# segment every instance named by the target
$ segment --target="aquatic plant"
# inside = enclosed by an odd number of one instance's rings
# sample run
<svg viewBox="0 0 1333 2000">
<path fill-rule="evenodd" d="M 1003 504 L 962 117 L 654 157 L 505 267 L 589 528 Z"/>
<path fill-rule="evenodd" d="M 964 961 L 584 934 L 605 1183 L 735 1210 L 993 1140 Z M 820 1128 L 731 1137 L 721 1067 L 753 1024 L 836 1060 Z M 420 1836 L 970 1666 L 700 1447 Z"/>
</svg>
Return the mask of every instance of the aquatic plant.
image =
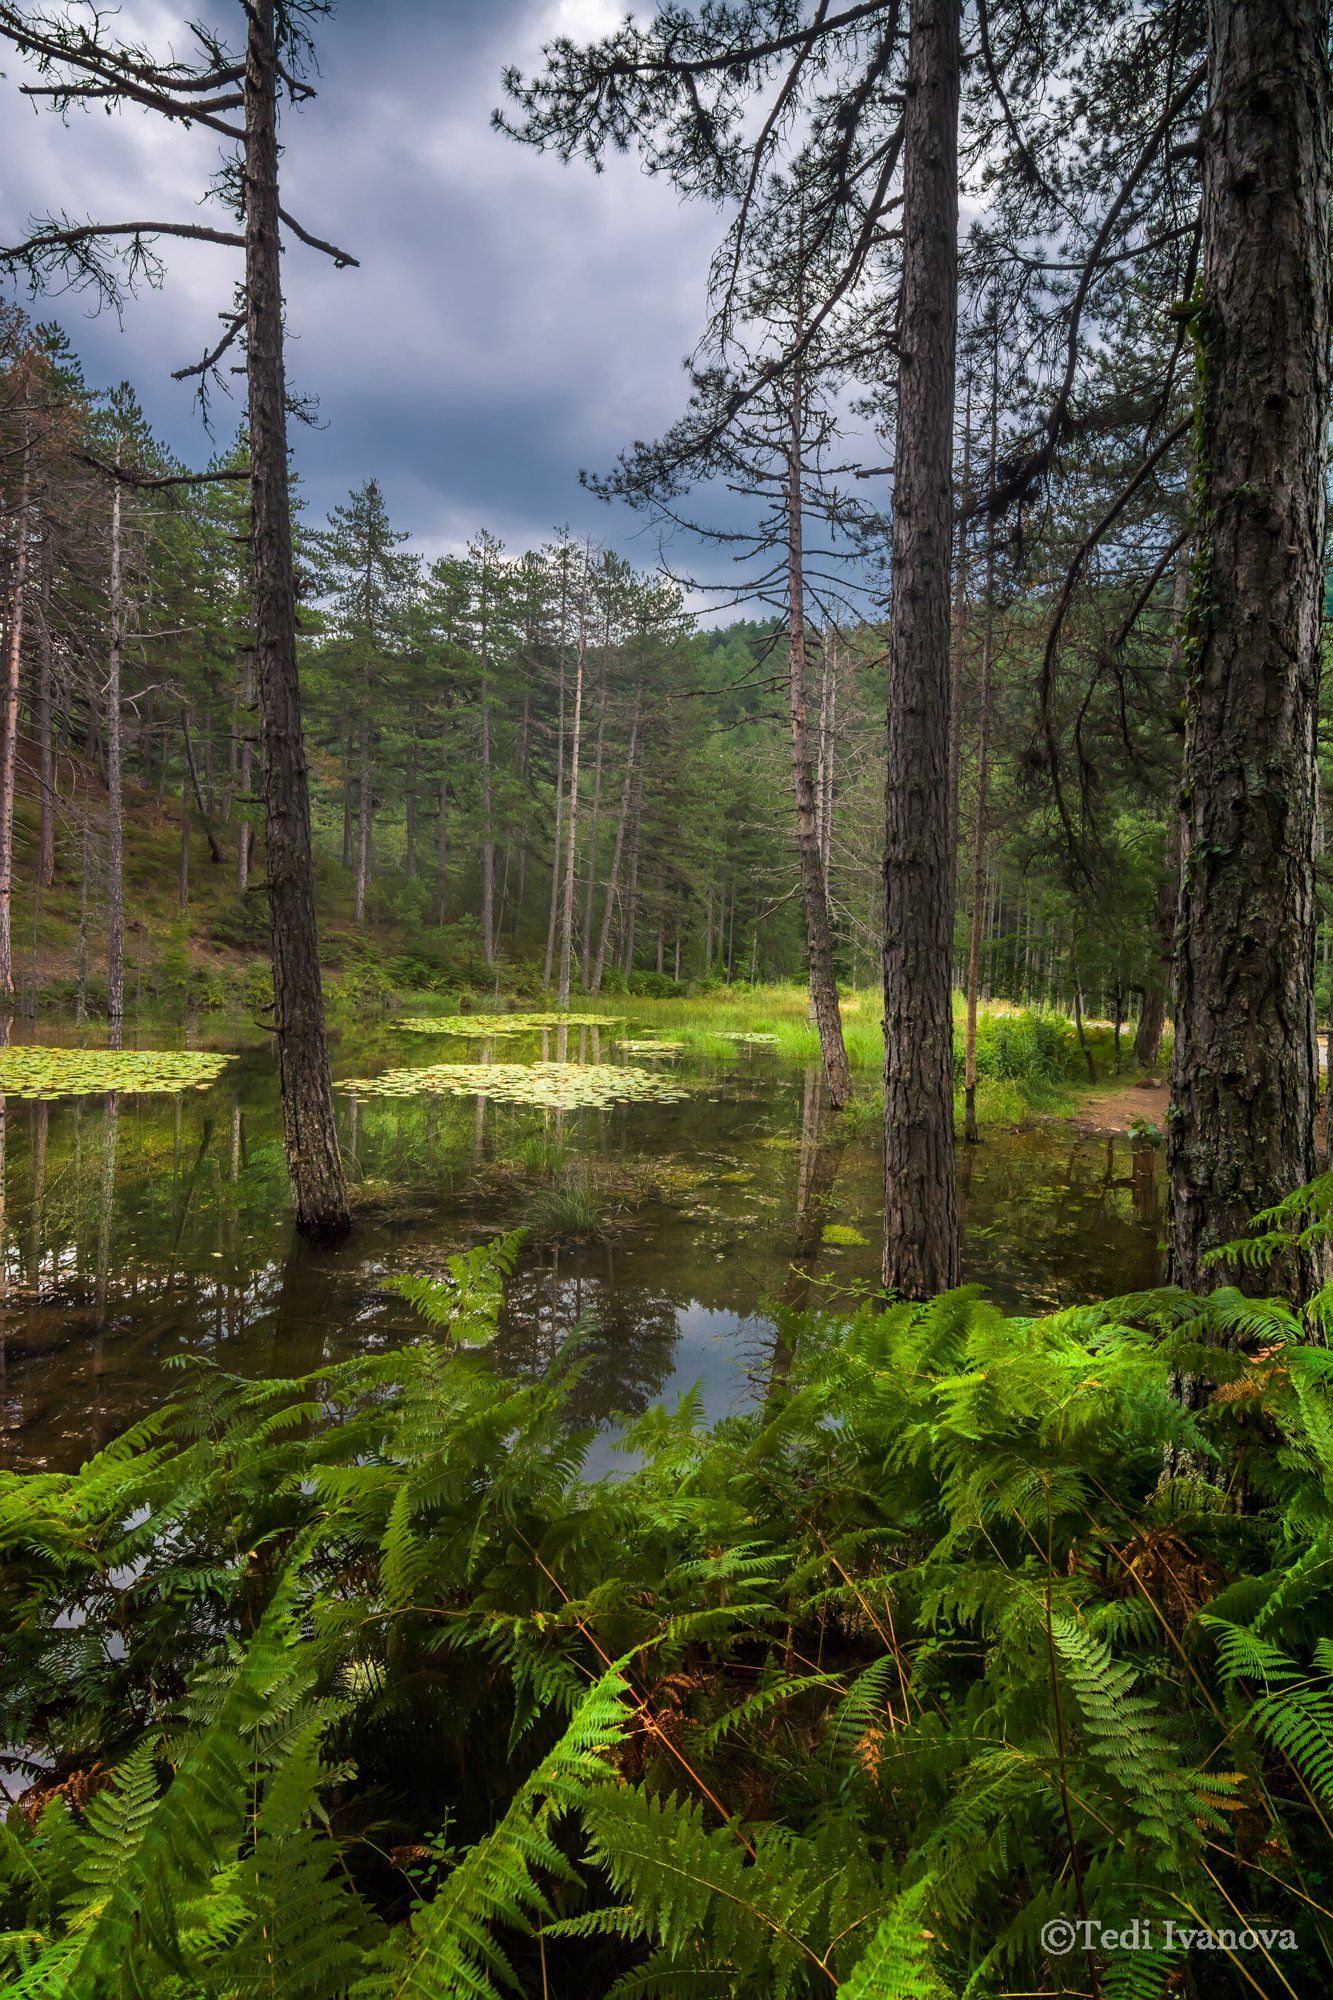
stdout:
<svg viewBox="0 0 1333 2000">
<path fill-rule="evenodd" d="M 130 1094 L 167 1093 L 209 1088 L 234 1058 L 226 1053 L 190 1051 L 114 1050 L 18 1045 L 0 1048 L 0 1094 L 19 1098 L 54 1099 L 122 1092 Z"/>
<path fill-rule="evenodd" d="M 656 1073 L 626 1065 L 538 1062 L 530 1064 L 441 1064 L 425 1068 L 389 1070 L 376 1077 L 353 1079 L 341 1083 L 338 1088 L 357 1097 L 406 1097 L 422 1095 L 484 1096 L 498 1100 L 555 1109 L 600 1108 L 620 1102 L 675 1102 L 686 1094 L 683 1086 Z"/>
<path fill-rule="evenodd" d="M 0 1743 L 25 1792 L 0 1833 L 0 1981 L 11 1994 L 245 2000 L 260 1992 L 313 2000 L 711 1993 L 723 2000 L 970 1996 L 1067 1990 L 1208 1997 L 1249 1991 L 1221 1947 L 1194 1958 L 1179 1936 L 1270 1929 L 1285 1991 L 1320 1991 L 1333 1940 L 1326 1893 L 1333 1671 L 1333 1390 L 1327 1352 L 1306 1342 L 1330 1307 L 1163 1291 L 1034 1321 L 1007 1319 L 974 1294 L 782 1324 L 789 1365 L 759 1409 L 703 1432 L 695 1397 L 630 1429 L 625 1477 L 589 1487 L 558 1380 L 516 1387 L 460 1344 L 496 1323 L 503 1270 L 473 1252 L 461 1301 L 426 1287 L 431 1333 L 417 1345 L 266 1383 L 190 1363 L 179 1401 L 71 1475 L 0 1475 Z M 1116 1956 L 1096 1941 L 1138 1915 L 1153 1947 Z M 1194 1410 L 1171 1394 L 1182 1371 L 1210 1392 Z"/>
<path fill-rule="evenodd" d="M 861 1231 L 852 1225 L 835 1223 L 827 1223 L 822 1230 L 822 1240 L 824 1244 L 833 1247 L 859 1247 L 867 1245 L 868 1239 Z"/>
<path fill-rule="evenodd" d="M 466 1014 L 432 1017 L 403 1017 L 392 1023 L 398 1031 L 439 1036 L 486 1037 L 527 1034 L 561 1028 L 606 1027 L 617 1025 L 623 1017 L 614 1015 L 545 1012 L 491 1015 Z"/>
<path fill-rule="evenodd" d="M 673 1057 L 681 1054 L 685 1046 L 684 1042 L 659 1039 L 624 1039 L 617 1042 L 616 1046 L 630 1054 L 642 1057 Z"/>
</svg>

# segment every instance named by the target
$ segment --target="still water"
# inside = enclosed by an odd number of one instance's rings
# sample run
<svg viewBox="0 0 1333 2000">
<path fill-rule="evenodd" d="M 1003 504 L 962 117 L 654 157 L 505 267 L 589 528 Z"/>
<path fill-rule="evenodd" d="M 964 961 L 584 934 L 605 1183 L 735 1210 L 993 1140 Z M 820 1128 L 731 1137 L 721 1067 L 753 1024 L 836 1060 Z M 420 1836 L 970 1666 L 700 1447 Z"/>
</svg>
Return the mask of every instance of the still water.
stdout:
<svg viewBox="0 0 1333 2000">
<path fill-rule="evenodd" d="M 875 1282 L 879 1165 L 872 1131 L 851 1132 L 822 1106 L 814 1075 L 754 1048 L 714 1061 L 681 1057 L 682 1100 L 560 1112 L 478 1098 L 338 1099 L 343 1142 L 356 1183 L 357 1230 L 345 1247 L 319 1253 L 297 1243 L 290 1227 L 272 1051 L 244 1024 L 208 1021 L 139 1033 L 141 1046 L 229 1048 L 236 1055 L 216 1084 L 179 1093 L 0 1103 L 0 1463 L 23 1469 L 72 1467 L 172 1391 L 166 1358 L 188 1350 L 244 1373 L 290 1373 L 420 1334 L 420 1322 L 383 1284 L 391 1274 L 440 1271 L 448 1255 L 516 1224 L 531 1224 L 494 1354 L 515 1375 L 540 1373 L 575 1335 L 583 1361 L 574 1398 L 581 1418 L 608 1421 L 698 1385 L 708 1417 L 742 1405 L 773 1359 L 773 1304 L 838 1304 Z M 1162 1199 L 1155 1157 L 1121 1139 L 1088 1140 L 1060 1122 L 1022 1133 L 996 1132 L 959 1161 L 965 1273 L 1005 1306 L 1029 1311 L 1156 1283 Z M 404 1036 L 361 1024 L 333 1038 L 334 1077 L 372 1076 L 393 1065 L 543 1054 L 457 1042 L 404 1049 Z M 599 1233 L 570 1241 L 557 1190 L 574 1184 L 601 1216 Z M 72 1025 L 46 1019 L 36 1038 L 58 1044 L 78 1040 Z M 606 1034 L 584 1054 L 616 1060 Z M 826 1242 L 827 1226 L 862 1241 Z"/>
</svg>

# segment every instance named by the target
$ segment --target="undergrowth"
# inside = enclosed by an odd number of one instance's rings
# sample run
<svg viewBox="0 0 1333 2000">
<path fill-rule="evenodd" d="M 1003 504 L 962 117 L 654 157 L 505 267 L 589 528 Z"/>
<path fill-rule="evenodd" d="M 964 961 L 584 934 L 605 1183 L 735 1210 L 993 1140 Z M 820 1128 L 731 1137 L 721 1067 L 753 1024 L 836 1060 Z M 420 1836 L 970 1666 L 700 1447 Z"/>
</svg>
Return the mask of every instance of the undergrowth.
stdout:
<svg viewBox="0 0 1333 2000">
<path fill-rule="evenodd" d="M 429 1322 L 421 1342 L 289 1380 L 252 1382 L 191 1362 L 176 1401 L 73 1474 L 0 1477 L 1 1741 L 21 1798 L 0 1835 L 0 1964 L 8 1996 L 375 1996 L 714 1996 L 723 2000 L 1046 1994 L 1235 1996 L 1326 1991 L 1333 1943 L 1333 1406 L 1322 1297 L 1303 1319 L 1282 1303 L 1161 1291 L 1034 1320 L 1008 1319 L 974 1293 L 783 1324 L 782 1359 L 755 1410 L 704 1431 L 697 1400 L 647 1414 L 627 1433 L 624 1477 L 586 1486 L 566 1411 L 568 1361 L 536 1386 L 514 1387 L 474 1348 L 494 1330 L 514 1238 L 403 1287 Z M 1176 1947 L 1057 1956 L 1042 1927 L 1175 1920 Z M 1292 1934 L 1258 1952 L 1180 1946 L 1189 1925 L 1222 1937 L 1253 1924 Z M 1179 1374 L 1212 1387 L 1193 1409 L 1171 1393 Z"/>
</svg>

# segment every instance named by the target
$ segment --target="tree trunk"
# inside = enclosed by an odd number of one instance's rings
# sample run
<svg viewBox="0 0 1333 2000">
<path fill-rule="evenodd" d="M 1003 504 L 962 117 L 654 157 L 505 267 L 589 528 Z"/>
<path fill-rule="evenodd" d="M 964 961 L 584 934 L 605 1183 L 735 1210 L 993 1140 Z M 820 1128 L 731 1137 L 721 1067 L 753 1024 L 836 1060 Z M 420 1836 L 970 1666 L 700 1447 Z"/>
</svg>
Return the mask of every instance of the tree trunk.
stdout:
<svg viewBox="0 0 1333 2000">
<path fill-rule="evenodd" d="M 411 733 L 408 739 L 408 769 L 406 773 L 406 821 L 404 867 L 409 883 L 416 877 L 416 711 L 413 707 L 407 722 Z"/>
<path fill-rule="evenodd" d="M 30 531 L 31 469 L 32 448 L 30 419 L 26 412 L 22 416 L 19 501 L 15 519 L 15 549 L 6 640 L 0 746 L 0 1000 L 12 1000 L 14 992 L 11 922 L 14 840 L 14 816 L 18 739 L 20 679 Z"/>
<path fill-rule="evenodd" d="M 113 481 L 111 508 L 108 657 L 105 702 L 107 804 L 108 918 L 107 947 L 109 1044 L 114 1048 L 121 1047 L 124 1013 L 124 898 L 123 853 L 122 663 L 124 624 L 124 598 L 122 568 L 122 486 L 118 478 Z"/>
<path fill-rule="evenodd" d="M 219 866 L 225 858 L 214 831 L 209 806 L 201 784 L 193 747 L 188 710 L 182 710 L 182 737 L 187 779 L 210 851 L 210 862 Z M 188 797 L 183 786 L 183 799 Z"/>
<path fill-rule="evenodd" d="M 488 557 L 482 556 L 480 638 L 479 649 L 481 664 L 480 686 L 482 847 L 482 890 L 481 923 L 483 958 L 488 966 L 494 963 L 496 948 L 495 901 L 495 854 L 491 760 L 489 646 Z"/>
<path fill-rule="evenodd" d="M 560 923 L 560 955 L 557 1000 L 557 1009 L 566 1010 L 570 999 L 578 805 L 581 719 L 586 647 L 586 571 L 580 607 L 571 738 L 569 782 L 566 809 L 564 879 Z"/>
<path fill-rule="evenodd" d="M 888 768 L 886 794 L 884 981 L 885 1021 L 885 1287 L 906 1298 L 922 1299 L 959 1282 L 960 1259 L 954 1169 L 951 979 L 953 890 L 948 773 L 952 444 L 957 296 L 957 127 L 960 55 L 959 0 L 912 0 L 905 119 L 899 398 L 895 459 L 888 683 Z"/>
<path fill-rule="evenodd" d="M 241 728 L 239 748 L 239 778 L 242 808 L 238 834 L 237 867 L 237 888 L 242 895 L 247 890 L 252 856 L 253 832 L 251 813 L 253 786 L 253 742 L 251 717 L 254 697 L 253 682 L 253 649 L 247 646 L 244 651 Z"/>
<path fill-rule="evenodd" d="M 582 972 L 584 989 L 588 988 L 591 975 L 593 917 L 596 885 L 606 705 L 606 691 L 603 683 L 595 742 L 594 778 L 589 831 L 588 865 L 583 914 L 582 947 Z"/>
<path fill-rule="evenodd" d="M 542 986 L 547 990 L 551 986 L 558 926 L 559 898 L 562 852 L 566 722 L 566 641 L 568 606 L 568 565 L 564 562 L 561 571 L 560 621 L 555 817 L 547 933 Z"/>
<path fill-rule="evenodd" d="M 803 429 L 802 384 L 798 367 L 791 386 L 786 502 L 788 610 L 789 715 L 799 864 L 810 999 L 818 1031 L 825 1079 L 832 1108 L 843 1109 L 851 1097 L 851 1075 L 844 1041 L 830 934 L 829 917 L 809 739 L 803 561 L 802 433 Z"/>
<path fill-rule="evenodd" d="M 53 718 L 52 579 L 53 557 L 50 519 L 44 525 L 41 562 L 41 613 L 35 719 L 38 758 L 39 812 L 37 883 L 40 890 L 53 886 L 55 865 L 55 769 L 53 749 Z"/>
<path fill-rule="evenodd" d="M 1314 1176 L 1318 1069 L 1313 998 L 1316 909 L 1313 850 L 1323 577 L 1330 300 L 1330 83 L 1327 8 L 1316 0 L 1210 0 L 1208 65 L 1209 110 L 1203 125 L 1203 249 L 1195 328 L 1200 357 L 1198 541 L 1187 627 L 1188 678 L 1171 1117 L 1168 1126 L 1172 1277 L 1194 1290 L 1229 1281 L 1268 1293 L 1276 1283 L 1272 1267 L 1223 1272 L 1204 1263 L 1207 1251 L 1241 1235 L 1253 1215 Z M 1278 1281 L 1304 1294 L 1319 1281 L 1324 1259 L 1314 1247 L 1292 1258 Z"/>
<path fill-rule="evenodd" d="M 954 577 L 950 643 L 950 698 L 948 752 L 948 775 L 951 852 L 957 862 L 959 843 L 959 797 L 968 598 L 968 542 L 971 493 L 971 397 L 969 384 L 963 427 L 961 494 L 954 528 L 953 549 Z"/>
<path fill-rule="evenodd" d="M 373 810 L 373 779 L 369 706 L 369 687 L 365 691 L 360 733 L 360 749 L 358 791 L 358 835 L 354 903 L 354 922 L 359 929 L 363 924 L 371 855 Z"/>
<path fill-rule="evenodd" d="M 320 974 L 307 772 L 300 711 L 287 454 L 276 117 L 277 60 L 273 37 L 275 0 L 249 0 L 245 86 L 245 163 L 247 354 L 256 658 L 262 717 L 267 881 L 271 926 L 276 1031 L 285 1144 L 299 1230 L 308 1236 L 339 1237 L 350 1227 L 350 1210 L 338 1145 Z"/>
<path fill-rule="evenodd" d="M 636 931 L 639 845 L 642 799 L 642 767 L 636 776 L 630 828 L 625 910 L 624 971 L 627 982 L 633 974 Z"/>
<path fill-rule="evenodd" d="M 985 594 L 978 723 L 977 786 L 974 817 L 971 880 L 969 950 L 967 973 L 964 1082 L 965 1103 L 964 1138 L 971 1145 L 979 1142 L 976 1108 L 977 1068 L 977 1029 L 983 889 L 986 867 L 990 719 L 994 634 L 994 520 L 988 515 L 985 575 Z M 990 450 L 990 475 L 993 492 L 998 435 L 998 370 L 992 382 Z"/>
<path fill-rule="evenodd" d="M 187 910 L 189 902 L 190 803 L 188 772 L 183 772 L 181 790 L 181 830 L 179 855 L 178 906 L 181 910 Z"/>
<path fill-rule="evenodd" d="M 623 784 L 605 898 L 601 928 L 591 983 L 591 992 L 600 992 L 606 963 L 625 833 L 634 785 L 639 723 L 639 704 L 636 700 L 628 746 L 625 776 Z"/>
<path fill-rule="evenodd" d="M 1156 977 L 1150 977 L 1144 987 L 1134 1043 L 1135 1060 L 1144 1068 L 1153 1069 L 1158 1063 L 1172 984 L 1176 916 L 1180 897 L 1180 848 L 1181 826 L 1178 802 L 1174 797 L 1168 804 L 1162 869 L 1158 882 L 1155 906 L 1155 926 L 1158 943 Z M 1173 630 L 1171 648 L 1171 691 L 1174 696 L 1180 678 L 1184 647 L 1184 617 L 1187 603 L 1190 565 L 1187 554 L 1182 551 L 1177 563 L 1173 593 Z"/>
<path fill-rule="evenodd" d="M 440 778 L 438 789 L 435 869 L 435 922 L 442 927 L 446 921 L 447 907 L 448 817 L 448 796 L 446 779 Z"/>
</svg>

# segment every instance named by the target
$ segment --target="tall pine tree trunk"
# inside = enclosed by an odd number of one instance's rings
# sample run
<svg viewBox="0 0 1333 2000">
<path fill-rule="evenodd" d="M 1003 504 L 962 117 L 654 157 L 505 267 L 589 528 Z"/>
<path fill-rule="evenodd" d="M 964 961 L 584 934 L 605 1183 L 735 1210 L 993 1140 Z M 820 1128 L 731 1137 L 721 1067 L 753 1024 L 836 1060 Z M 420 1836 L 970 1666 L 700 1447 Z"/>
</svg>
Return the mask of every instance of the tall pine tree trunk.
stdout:
<svg viewBox="0 0 1333 2000">
<path fill-rule="evenodd" d="M 579 619 L 572 721 L 568 794 L 566 804 L 564 874 L 560 922 L 560 950 L 557 1007 L 562 1010 L 568 1008 L 571 985 L 573 930 L 582 702 L 586 651 L 587 578 L 585 569 Z"/>
<path fill-rule="evenodd" d="M 888 681 L 888 764 L 886 794 L 884 980 L 885 1044 L 885 1287 L 907 1298 L 923 1298 L 958 1283 L 960 1260 L 954 1170 L 951 986 L 953 879 L 948 772 L 952 447 L 957 299 L 959 0 L 911 0 L 904 139 L 903 229 Z"/>
<path fill-rule="evenodd" d="M 589 831 L 588 863 L 582 924 L 582 973 L 584 989 L 588 988 L 591 972 L 593 950 L 592 933 L 598 863 L 598 849 L 606 705 L 606 691 L 603 683 L 595 741 L 594 776 Z"/>
<path fill-rule="evenodd" d="M 832 1108 L 841 1110 L 852 1096 L 850 1070 L 844 1041 L 833 957 L 809 735 L 803 560 L 802 434 L 803 430 L 802 386 L 799 367 L 791 385 L 786 507 L 787 538 L 789 710 L 798 853 L 810 998 L 818 1031 L 825 1079 Z"/>
<path fill-rule="evenodd" d="M 0 1000 L 11 1001 L 14 991 L 11 921 L 14 844 L 14 820 L 22 649 L 29 556 L 32 444 L 30 419 L 25 410 L 21 422 L 19 501 L 15 519 L 15 544 L 0 715 L 0 933 Z"/>
<path fill-rule="evenodd" d="M 1199 352 L 1198 542 L 1187 628 L 1187 700 L 1171 1118 L 1168 1127 L 1172 1276 L 1187 1288 L 1209 1288 L 1225 1275 L 1204 1262 L 1209 1250 L 1240 1235 L 1253 1215 L 1314 1175 L 1318 1069 L 1313 998 L 1316 909 L 1313 850 L 1324 549 L 1330 286 L 1331 109 L 1327 8 L 1322 0 L 1209 0 L 1208 112 L 1203 125 L 1203 251 L 1194 325 Z M 1314 1249 L 1295 1258 L 1280 1280 L 1304 1292 L 1318 1281 L 1323 1259 Z M 1243 1287 L 1272 1290 L 1272 1268 L 1238 1271 Z"/>
<path fill-rule="evenodd" d="M 53 886 L 55 863 L 55 769 L 53 745 L 54 693 L 52 627 L 53 553 L 51 524 L 49 518 L 44 524 L 41 558 L 41 612 L 35 716 L 38 762 L 39 812 L 37 883 L 40 890 Z"/>
<path fill-rule="evenodd" d="M 975 1145 L 980 1140 L 976 1113 L 978 1004 L 983 890 L 987 861 L 989 748 L 994 632 L 995 569 L 995 533 L 993 516 L 988 513 L 984 589 L 983 631 L 978 726 L 977 770 L 971 878 L 969 949 L 967 970 L 964 1078 L 965 1109 L 964 1136 L 967 1143 Z M 998 351 L 992 357 L 989 456 L 991 494 L 994 493 L 998 439 Z M 957 821 L 957 765 L 950 773 L 950 809 L 954 817 L 955 841 Z M 959 708 L 960 683 L 955 679 L 951 694 L 951 730 Z"/>
<path fill-rule="evenodd" d="M 600 993 L 606 963 L 625 834 L 635 777 L 635 765 L 640 717 L 639 703 L 636 699 L 628 745 L 626 766 L 606 891 L 602 922 L 595 962 L 592 974 L 591 991 Z"/>
<path fill-rule="evenodd" d="M 276 111 L 279 75 L 274 39 L 275 0 L 248 0 L 244 155 L 248 397 L 251 463 L 252 535 L 256 660 L 261 706 L 267 885 L 271 925 L 276 1032 L 285 1144 L 299 1231 L 310 1236 L 339 1237 L 350 1227 L 350 1211 L 337 1137 L 319 961 L 307 767 L 303 742 L 296 649 L 295 600 L 287 455 Z"/>
<path fill-rule="evenodd" d="M 108 909 L 107 954 L 109 1043 L 114 1049 L 122 1046 L 124 1011 L 124 933 L 122 671 L 124 609 L 121 482 L 117 477 L 113 482 L 111 508 L 108 657 L 104 709 L 106 740 Z"/>
<path fill-rule="evenodd" d="M 247 646 L 244 650 L 239 743 L 239 783 L 241 798 L 241 815 L 238 833 L 237 862 L 237 892 L 244 894 L 248 886 L 252 854 L 253 831 L 251 805 L 253 786 L 253 756 L 252 713 L 254 695 L 253 682 L 253 649 Z"/>
<path fill-rule="evenodd" d="M 1158 882 L 1155 905 L 1155 926 L 1158 944 L 1157 965 L 1145 984 L 1134 1044 L 1135 1059 L 1143 1068 L 1155 1068 L 1158 1062 L 1172 985 L 1176 917 L 1180 892 L 1180 812 L 1175 797 L 1168 804 L 1161 876 Z M 1188 596 L 1189 562 L 1183 551 L 1177 565 L 1173 595 L 1172 688 L 1178 684 L 1183 655 L 1183 620 Z"/>
</svg>

